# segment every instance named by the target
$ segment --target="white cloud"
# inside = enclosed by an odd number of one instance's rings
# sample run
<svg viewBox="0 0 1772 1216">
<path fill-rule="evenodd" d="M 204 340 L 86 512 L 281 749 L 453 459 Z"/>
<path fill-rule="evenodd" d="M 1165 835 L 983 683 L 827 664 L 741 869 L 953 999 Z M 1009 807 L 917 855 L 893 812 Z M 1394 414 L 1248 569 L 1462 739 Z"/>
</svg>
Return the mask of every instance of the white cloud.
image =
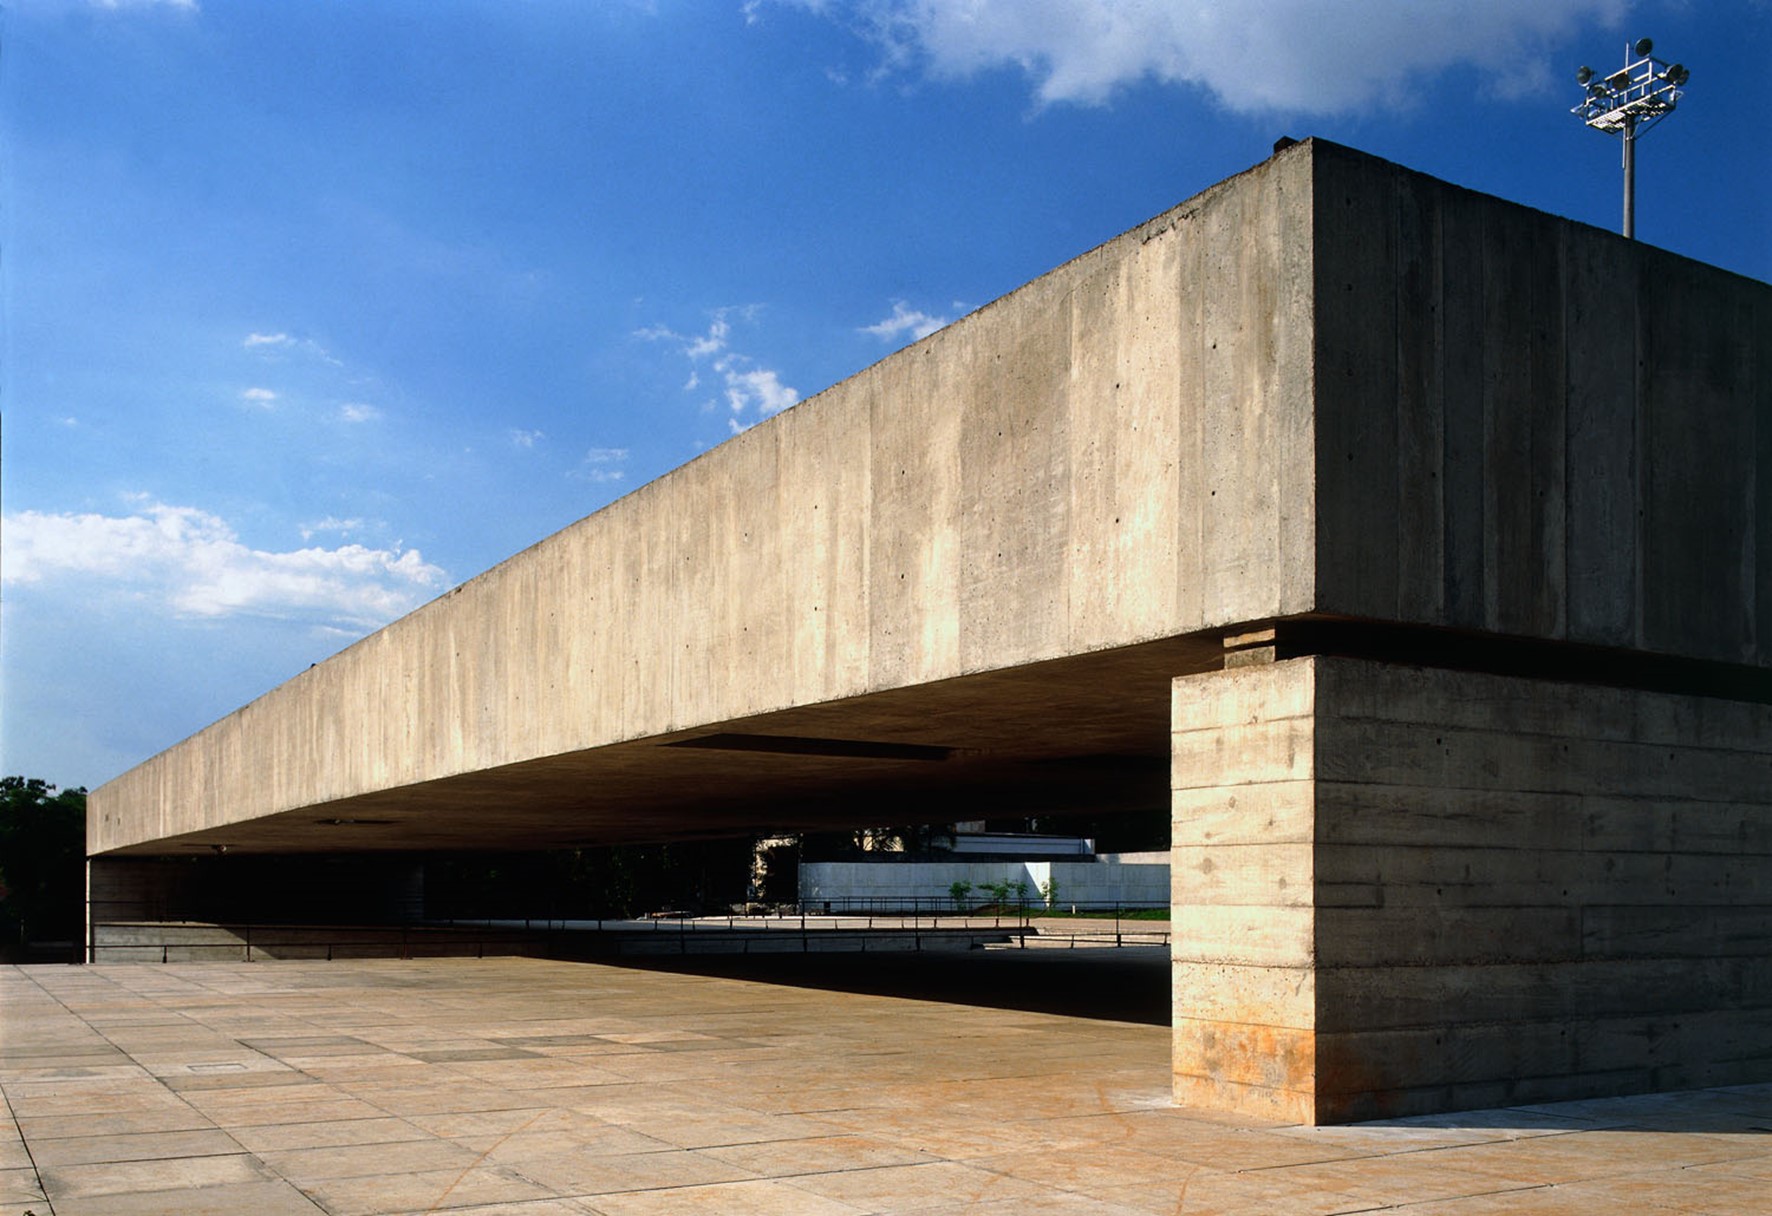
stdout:
<svg viewBox="0 0 1772 1216">
<path fill-rule="evenodd" d="M 299 620 L 326 627 L 359 630 L 377 627 L 419 605 L 448 581 L 444 570 L 425 562 L 417 549 L 377 549 L 355 544 L 270 551 L 248 548 L 221 518 L 196 508 L 147 503 L 131 515 L 21 513 L 5 517 L 1 539 L 5 583 L 30 586 L 83 577 L 179 617 L 224 618 L 243 615 Z M 331 521 L 336 530 L 356 521 Z"/>
<path fill-rule="evenodd" d="M 869 333 L 888 341 L 901 339 L 908 334 L 913 341 L 926 337 L 951 323 L 954 318 L 934 315 L 918 310 L 911 310 L 903 300 L 893 301 L 893 314 L 873 325 L 861 327 L 861 332 Z"/>
<path fill-rule="evenodd" d="M 1511 64 L 1513 93 L 1535 87 L 1550 65 L 1535 60 L 1547 43 L 1589 20 L 1614 24 L 1626 13 L 1626 0 L 1487 0 L 1459 4 L 1424 0 L 1351 0 L 1331 6 L 1312 0 L 927 0 L 796 0 L 803 6 L 848 23 L 882 49 L 887 69 L 920 68 L 936 78 L 957 79 L 1009 65 L 1027 74 L 1041 103 L 1102 104 L 1115 89 L 1144 80 L 1203 88 L 1230 110 L 1248 112 L 1338 113 L 1373 104 L 1406 105 L 1411 85 L 1421 77 L 1458 64 Z"/>
<path fill-rule="evenodd" d="M 753 320 L 759 310 L 752 305 L 739 308 L 722 308 L 715 311 L 705 333 L 698 335 L 685 335 L 662 325 L 650 326 L 637 331 L 635 336 L 651 341 L 667 341 L 679 346 L 685 355 L 693 361 L 705 359 L 728 349 L 731 333 L 731 318 L 734 314 L 747 321 Z"/>
<path fill-rule="evenodd" d="M 320 343 L 312 339 L 295 337 L 285 332 L 263 333 L 254 331 L 248 334 L 242 342 L 242 347 L 270 361 L 280 361 L 280 356 L 291 355 L 305 356 L 334 367 L 344 367 L 343 361 L 335 357 Z"/>
<path fill-rule="evenodd" d="M 729 425 L 734 434 L 799 402 L 799 391 L 783 382 L 779 372 L 761 365 L 754 357 L 732 349 L 732 318 L 754 321 L 760 310 L 754 306 L 716 310 L 705 334 L 685 335 L 660 324 L 637 331 L 635 336 L 650 341 L 667 341 L 675 344 L 694 365 L 711 358 L 710 370 L 719 375 L 730 416 Z M 700 372 L 693 365 L 683 390 L 693 392 L 702 385 Z"/>
<path fill-rule="evenodd" d="M 687 343 L 685 353 L 692 359 L 704 358 L 724 350 L 727 346 L 730 334 L 730 325 L 726 318 L 725 312 L 716 315 L 706 334 Z"/>
<path fill-rule="evenodd" d="M 734 434 L 795 404 L 800 399 L 797 390 L 782 383 L 776 371 L 748 365 L 749 361 L 737 356 L 731 356 L 716 363 L 715 367 L 724 377 L 726 399 L 732 415 L 729 422 Z"/>
<path fill-rule="evenodd" d="M 538 441 L 544 438 L 544 432 L 537 430 L 528 430 L 513 428 L 507 433 L 513 446 L 525 449 L 533 449 Z"/>
<path fill-rule="evenodd" d="M 616 482 L 625 479 L 625 469 L 621 467 L 630 456 L 627 448 L 591 448 L 586 453 L 580 464 L 572 475 L 579 479 L 600 483 Z"/>
<path fill-rule="evenodd" d="M 278 394 L 271 390 L 260 387 L 253 387 L 245 390 L 240 394 L 241 400 L 250 405 L 265 409 L 273 408 L 274 403 L 278 398 Z"/>
<path fill-rule="evenodd" d="M 357 518 L 341 518 L 329 516 L 322 519 L 301 525 L 298 530 L 304 541 L 311 539 L 314 535 L 322 533 L 335 533 L 341 535 L 348 535 L 361 529 L 364 525 L 364 520 Z"/>
<path fill-rule="evenodd" d="M 339 415 L 342 420 L 348 423 L 363 423 L 378 420 L 383 416 L 381 410 L 371 405 L 360 403 L 345 403 L 340 408 Z"/>
</svg>

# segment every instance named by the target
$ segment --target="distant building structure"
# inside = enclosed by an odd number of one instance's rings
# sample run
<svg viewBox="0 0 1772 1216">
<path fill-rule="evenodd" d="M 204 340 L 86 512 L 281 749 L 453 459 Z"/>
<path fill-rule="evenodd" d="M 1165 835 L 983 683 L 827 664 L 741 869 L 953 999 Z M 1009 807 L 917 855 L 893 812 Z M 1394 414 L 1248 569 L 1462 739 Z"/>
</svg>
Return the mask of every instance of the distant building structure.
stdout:
<svg viewBox="0 0 1772 1216">
<path fill-rule="evenodd" d="M 987 903 L 993 888 L 1008 887 L 1020 905 L 1032 909 L 1101 909 L 1167 907 L 1170 899 L 1169 853 L 1094 854 L 1093 842 L 1084 838 L 1005 832 L 956 832 L 947 859 L 916 859 L 888 854 L 857 860 L 802 862 L 799 869 L 799 895 L 801 907 L 834 912 L 961 910 Z"/>
<path fill-rule="evenodd" d="M 985 854 L 1017 859 L 1056 856 L 1093 857 L 1094 841 L 1087 838 L 1033 833 L 980 831 L 956 832 L 953 837 L 950 851 L 959 854 Z"/>
</svg>

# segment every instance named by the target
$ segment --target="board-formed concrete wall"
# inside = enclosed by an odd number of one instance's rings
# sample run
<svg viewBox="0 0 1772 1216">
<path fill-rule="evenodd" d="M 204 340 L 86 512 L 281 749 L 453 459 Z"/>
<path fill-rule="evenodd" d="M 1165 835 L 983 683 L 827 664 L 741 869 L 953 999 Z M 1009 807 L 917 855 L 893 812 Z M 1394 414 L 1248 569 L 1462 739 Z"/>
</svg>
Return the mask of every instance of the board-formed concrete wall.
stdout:
<svg viewBox="0 0 1772 1216">
<path fill-rule="evenodd" d="M 1772 1079 L 1772 706 L 1315 656 L 1176 680 L 1174 707 L 1175 1065 L 1178 1097 L 1310 1121 L 1330 1121 Z"/>
<path fill-rule="evenodd" d="M 1314 234 L 1317 457 L 1316 608 L 1322 612 L 1641 650 L 1704 660 L 1772 666 L 1772 411 L 1772 287 L 1608 233 L 1477 194 L 1331 144 L 1316 151 Z"/>
</svg>

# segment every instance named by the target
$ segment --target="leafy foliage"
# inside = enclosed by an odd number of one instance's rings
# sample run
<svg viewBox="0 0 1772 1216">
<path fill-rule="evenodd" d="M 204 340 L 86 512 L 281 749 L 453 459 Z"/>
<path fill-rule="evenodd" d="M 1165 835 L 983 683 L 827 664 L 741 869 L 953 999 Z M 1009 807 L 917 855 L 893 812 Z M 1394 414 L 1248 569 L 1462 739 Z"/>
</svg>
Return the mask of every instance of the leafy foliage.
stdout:
<svg viewBox="0 0 1772 1216">
<path fill-rule="evenodd" d="M 782 905 L 797 902 L 799 895 L 800 844 L 797 839 L 790 843 L 775 844 L 762 849 L 760 875 L 757 866 L 753 864 L 755 889 L 749 893 L 759 902 L 772 905 Z"/>
<path fill-rule="evenodd" d="M 37 778 L 9 776 L 0 779 L 0 952 L 9 957 L 25 958 L 29 944 L 49 941 L 78 942 L 83 934 L 86 791 L 82 788 L 62 789 Z"/>
</svg>

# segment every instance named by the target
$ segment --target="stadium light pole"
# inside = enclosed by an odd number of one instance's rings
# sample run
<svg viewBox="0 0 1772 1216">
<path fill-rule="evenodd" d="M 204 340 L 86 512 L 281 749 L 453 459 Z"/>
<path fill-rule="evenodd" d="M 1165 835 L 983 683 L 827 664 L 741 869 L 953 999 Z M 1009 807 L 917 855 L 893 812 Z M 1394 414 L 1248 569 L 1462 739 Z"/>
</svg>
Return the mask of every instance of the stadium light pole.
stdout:
<svg viewBox="0 0 1772 1216">
<path fill-rule="evenodd" d="M 1653 40 L 1644 37 L 1625 47 L 1625 67 L 1602 78 L 1591 67 L 1584 65 L 1577 70 L 1576 81 L 1583 89 L 1583 99 L 1571 111 L 1593 129 L 1621 136 L 1623 143 L 1623 235 L 1634 240 L 1635 140 L 1675 109 L 1691 73 L 1680 63 L 1669 64 L 1653 56 Z"/>
</svg>

